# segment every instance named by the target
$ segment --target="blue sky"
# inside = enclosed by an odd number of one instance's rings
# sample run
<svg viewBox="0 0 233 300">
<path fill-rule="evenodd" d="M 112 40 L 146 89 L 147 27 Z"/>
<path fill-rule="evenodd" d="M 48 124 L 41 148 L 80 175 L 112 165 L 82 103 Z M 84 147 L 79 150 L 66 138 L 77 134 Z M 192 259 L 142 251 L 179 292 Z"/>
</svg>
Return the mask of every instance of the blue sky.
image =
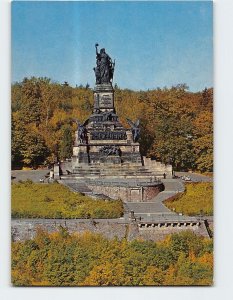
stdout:
<svg viewBox="0 0 233 300">
<path fill-rule="evenodd" d="M 212 2 L 207 1 L 169 2 L 115 2 L 111 1 L 93 2 L 60 2 L 47 1 L 39 2 L 35 1 L 29 2 L 14 1 L 12 5 L 12 81 L 21 81 L 24 77 L 37 76 L 45 76 L 60 82 L 68 81 L 72 86 L 89 83 L 93 87 L 95 81 L 93 69 L 95 65 L 95 43 L 99 42 L 100 48 L 104 47 L 109 55 L 116 60 L 116 67 L 113 81 L 123 88 L 128 88 L 138 90 L 144 90 L 185 83 L 189 86 L 191 91 L 197 91 L 213 85 L 213 57 Z"/>
</svg>

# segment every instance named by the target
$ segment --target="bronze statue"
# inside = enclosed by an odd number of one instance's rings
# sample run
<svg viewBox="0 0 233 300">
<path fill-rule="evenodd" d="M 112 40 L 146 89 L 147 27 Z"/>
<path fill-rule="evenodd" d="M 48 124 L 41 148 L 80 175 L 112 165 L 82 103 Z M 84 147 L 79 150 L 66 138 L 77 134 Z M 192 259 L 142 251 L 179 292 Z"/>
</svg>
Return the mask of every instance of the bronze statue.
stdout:
<svg viewBox="0 0 233 300">
<path fill-rule="evenodd" d="M 78 126 L 78 138 L 80 143 L 85 143 L 86 141 L 86 134 L 85 121 L 82 125 L 76 118 L 76 122 Z"/>
<path fill-rule="evenodd" d="M 115 65 L 115 60 L 113 63 L 111 57 L 106 53 L 104 48 L 101 49 L 99 53 L 97 47 L 99 46 L 97 42 L 95 45 L 96 51 L 96 66 L 94 69 L 95 74 L 96 78 L 96 84 L 111 83 L 113 76 Z"/>
<path fill-rule="evenodd" d="M 129 119 L 128 118 L 126 119 L 128 123 L 131 127 L 131 130 L 133 138 L 133 142 L 137 142 L 139 138 L 140 134 L 140 132 L 139 123 L 140 123 L 139 119 L 134 123 Z"/>
<path fill-rule="evenodd" d="M 107 156 L 112 155 L 120 156 L 121 155 L 121 151 L 119 147 L 115 145 L 105 145 L 107 146 L 103 146 L 100 150 L 100 154 L 101 153 Z"/>
</svg>

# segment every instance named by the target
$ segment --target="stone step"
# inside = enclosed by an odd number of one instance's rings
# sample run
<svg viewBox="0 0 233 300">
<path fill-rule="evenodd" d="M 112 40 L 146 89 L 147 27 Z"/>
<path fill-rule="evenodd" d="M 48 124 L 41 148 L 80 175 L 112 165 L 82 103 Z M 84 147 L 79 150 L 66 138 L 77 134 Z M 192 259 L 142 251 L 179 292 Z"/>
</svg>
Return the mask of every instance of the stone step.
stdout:
<svg viewBox="0 0 233 300">
<path fill-rule="evenodd" d="M 101 175 L 152 175 L 152 173 L 150 172 L 132 172 L 128 171 L 116 172 L 112 172 L 108 171 L 110 172 L 100 172 Z"/>
<path fill-rule="evenodd" d="M 120 169 L 144 169 L 145 167 L 141 165 L 129 165 L 119 164 L 121 165 L 115 164 L 106 164 L 100 165 L 102 164 L 96 165 L 98 164 L 93 164 L 91 165 L 85 165 L 75 166 L 75 168 L 80 169 L 107 169 L 105 168 L 111 169 L 115 169 L 119 168 Z"/>
<path fill-rule="evenodd" d="M 62 180 L 59 182 L 63 184 L 66 186 L 71 190 L 74 192 L 80 193 L 88 196 L 94 199 L 109 200 L 111 200 L 111 198 L 101 193 L 96 193 L 91 190 L 84 182 L 77 182 L 66 180 Z"/>
<path fill-rule="evenodd" d="M 74 171 L 75 176 L 76 175 L 85 176 L 152 176 L 154 175 L 150 172 L 129 172 L 125 171 L 121 172 L 84 172 Z"/>
<path fill-rule="evenodd" d="M 133 165 L 133 166 L 128 164 L 116 165 L 110 165 L 108 166 L 99 164 L 95 164 L 95 165 L 80 166 L 76 166 L 73 171 L 73 174 L 72 174 L 68 176 L 82 179 L 80 178 L 86 178 L 94 179 L 101 178 L 118 179 L 116 178 L 125 179 L 132 179 L 134 178 L 143 179 L 147 181 L 151 181 L 152 178 L 155 178 L 155 174 L 149 169 L 141 165 Z"/>
<path fill-rule="evenodd" d="M 78 172 L 124 172 L 122 171 L 131 172 L 152 172 L 149 169 L 145 168 L 136 168 L 138 167 L 132 168 L 121 167 L 111 168 L 90 168 L 84 167 L 86 168 L 80 167 L 75 167 L 74 170 Z"/>
<path fill-rule="evenodd" d="M 75 182 L 70 182 L 66 181 L 65 184 L 68 188 L 69 186 L 69 188 L 81 193 L 87 193 L 92 192 L 88 187 L 86 184 L 82 183 L 77 183 L 79 182 L 73 183 Z M 62 183 L 64 184 L 63 180 Z"/>
</svg>

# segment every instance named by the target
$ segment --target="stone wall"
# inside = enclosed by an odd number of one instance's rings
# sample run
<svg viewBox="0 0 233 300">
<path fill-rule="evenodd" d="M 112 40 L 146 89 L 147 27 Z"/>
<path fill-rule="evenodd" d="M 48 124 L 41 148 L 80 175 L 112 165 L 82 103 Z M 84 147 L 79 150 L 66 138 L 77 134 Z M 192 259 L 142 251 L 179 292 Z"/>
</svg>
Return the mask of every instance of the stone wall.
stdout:
<svg viewBox="0 0 233 300">
<path fill-rule="evenodd" d="M 123 219 L 95 220 L 71 219 L 62 220 L 56 219 L 57 220 L 49 219 L 13 219 L 11 223 L 12 227 L 12 241 L 21 241 L 31 239 L 34 237 L 38 228 L 44 229 L 50 233 L 58 231 L 60 226 L 67 228 L 70 233 L 81 233 L 89 231 L 89 232 L 103 234 L 107 238 L 112 239 L 116 236 L 119 240 L 125 238 L 130 241 L 136 239 L 159 241 L 165 238 L 168 234 L 177 233 L 190 230 L 196 233 L 196 234 L 208 237 L 208 233 L 205 226 L 204 222 L 202 222 L 198 225 L 190 226 L 165 226 L 165 225 L 153 227 L 145 227 L 147 226 L 139 227 L 138 222 Z"/>
<path fill-rule="evenodd" d="M 143 202 L 150 202 L 154 197 L 158 195 L 158 193 L 164 190 L 164 188 L 163 184 L 159 184 L 158 186 L 153 188 L 151 187 L 143 187 L 143 191 L 142 189 L 143 195 Z"/>
<path fill-rule="evenodd" d="M 166 178 L 172 178 L 172 165 L 166 165 L 162 163 L 147 157 L 143 156 L 143 162 L 144 166 L 150 170 L 152 172 L 158 177 L 159 177 L 163 178 L 164 174 L 166 174 Z"/>
<path fill-rule="evenodd" d="M 67 171 L 72 172 L 72 164 L 71 160 L 66 160 L 68 161 L 60 162 L 60 168 L 61 174 L 65 175 L 66 173 L 67 175 Z"/>
<path fill-rule="evenodd" d="M 109 197 L 116 200 L 120 199 L 124 202 L 148 202 L 152 200 L 159 192 L 163 190 L 163 183 L 155 185 L 147 186 L 121 186 L 93 185 L 88 185 L 88 186 L 94 193 L 107 195 Z"/>
<path fill-rule="evenodd" d="M 124 222 L 122 223 L 117 220 L 114 222 L 106 220 L 84 220 L 78 219 L 74 220 L 68 219 L 64 220 L 60 219 L 52 220 L 54 219 L 16 219 L 12 221 L 12 240 L 17 241 L 31 239 L 35 236 L 37 229 L 42 229 L 47 231 L 50 233 L 58 231 L 60 226 L 67 228 L 70 233 L 82 233 L 88 231 L 90 232 L 103 234 L 106 237 L 111 239 L 115 237 L 120 239 L 124 238 L 127 231 L 126 228 L 126 224 Z"/>
<path fill-rule="evenodd" d="M 139 231 L 137 236 L 138 238 L 142 238 L 144 240 L 153 240 L 157 241 L 162 240 L 169 234 L 178 233 L 189 230 L 194 232 L 195 234 L 200 235 L 207 237 L 208 237 L 208 233 L 206 229 L 205 225 L 203 222 L 198 225 L 193 225 L 195 226 L 190 225 L 188 226 L 184 225 L 180 226 L 165 226 L 165 224 L 162 224 L 162 226 L 151 227 L 147 228 L 148 227 L 139 228 Z"/>
</svg>

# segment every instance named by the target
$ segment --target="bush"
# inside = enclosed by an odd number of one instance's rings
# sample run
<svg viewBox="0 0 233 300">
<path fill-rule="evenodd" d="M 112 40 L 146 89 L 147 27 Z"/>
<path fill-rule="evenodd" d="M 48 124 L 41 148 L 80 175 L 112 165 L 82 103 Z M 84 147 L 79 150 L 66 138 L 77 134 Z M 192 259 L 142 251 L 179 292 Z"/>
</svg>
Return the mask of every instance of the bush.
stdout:
<svg viewBox="0 0 233 300">
<path fill-rule="evenodd" d="M 26 181 L 19 184 L 15 183 L 12 184 L 12 217 L 18 218 L 22 217 L 27 218 L 117 218 L 123 216 L 123 206 L 122 201 L 116 200 L 105 202 L 105 200 L 94 200 L 91 198 L 78 193 L 71 192 L 68 188 L 57 183 L 46 185 L 37 184 L 30 181 Z"/>
<path fill-rule="evenodd" d="M 185 192 L 172 197 L 164 201 L 164 204 L 171 210 L 175 209 L 176 213 L 183 213 L 189 215 L 197 215 L 201 212 L 206 215 L 213 215 L 213 183 L 206 182 L 208 183 L 187 183 Z"/>
<path fill-rule="evenodd" d="M 69 234 L 65 228 L 60 227 L 58 232 L 50 234 L 39 230 L 33 241 L 17 242 L 13 242 L 12 247 L 12 280 L 14 285 L 19 286 L 25 285 L 30 286 L 112 286 L 161 285 L 211 285 L 213 273 L 213 254 L 206 249 L 212 249 L 212 241 L 196 235 L 192 232 L 176 234 L 166 238 L 166 240 L 158 243 L 150 241 L 135 241 L 129 242 L 124 239 L 120 241 L 116 239 L 108 240 L 101 235 L 87 232 L 80 234 Z M 198 246 L 193 253 L 194 241 Z"/>
<path fill-rule="evenodd" d="M 47 196 L 44 197 L 44 202 L 50 202 L 55 201 L 53 199 Z"/>
</svg>

